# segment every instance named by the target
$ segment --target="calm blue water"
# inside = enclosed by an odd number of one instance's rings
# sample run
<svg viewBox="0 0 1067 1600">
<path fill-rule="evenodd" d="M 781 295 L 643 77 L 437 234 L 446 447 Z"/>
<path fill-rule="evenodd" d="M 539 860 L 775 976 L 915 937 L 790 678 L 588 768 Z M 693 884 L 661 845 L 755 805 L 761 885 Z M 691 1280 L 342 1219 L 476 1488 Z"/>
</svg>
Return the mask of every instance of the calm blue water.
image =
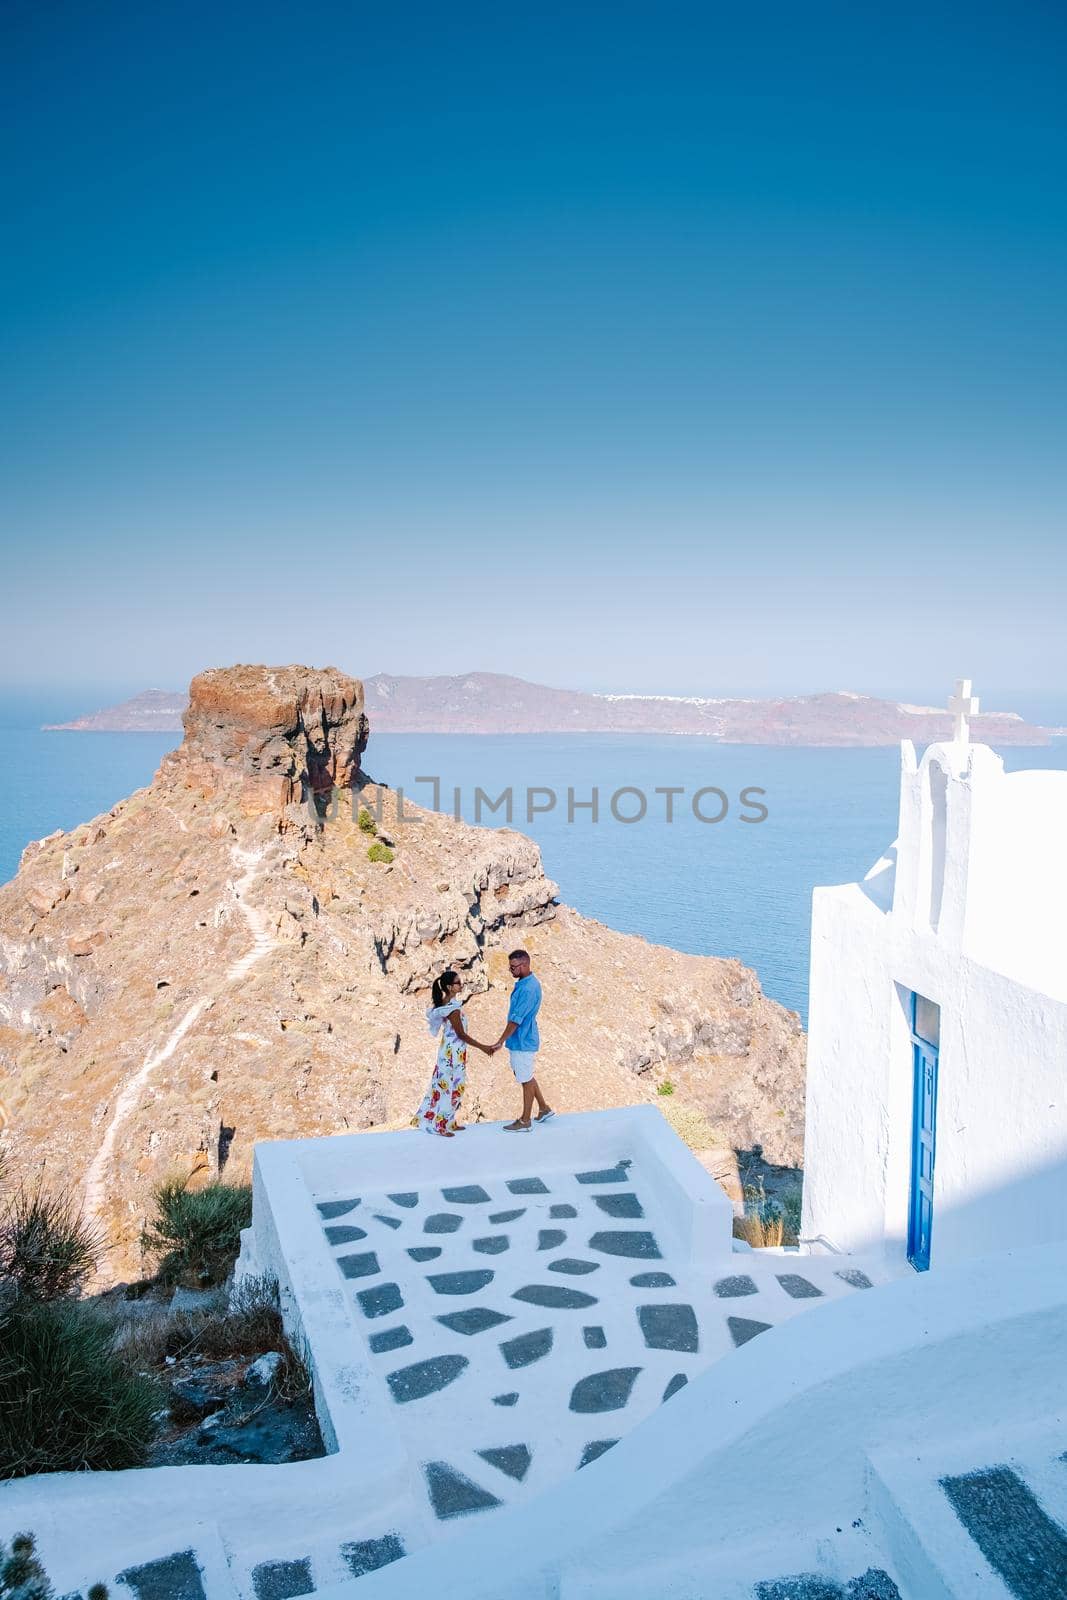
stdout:
<svg viewBox="0 0 1067 1600">
<path fill-rule="evenodd" d="M 767 993 L 805 1015 L 810 894 L 816 884 L 850 881 L 863 874 L 895 835 L 899 760 L 896 749 L 802 750 L 712 746 L 699 738 L 373 735 L 364 764 L 373 777 L 404 788 L 418 804 L 431 804 L 432 788 L 416 778 L 434 776 L 441 782 L 441 809 L 453 811 L 458 784 L 460 813 L 473 822 L 477 787 L 494 798 L 510 785 L 514 795 L 513 825 L 539 840 L 547 868 L 568 903 L 611 926 L 695 953 L 738 956 L 757 971 Z M 44 734 L 24 728 L 5 731 L 7 803 L 0 818 L 0 881 L 12 876 L 26 841 L 86 820 L 150 780 L 163 754 L 178 742 L 177 736 Z M 610 815 L 609 797 L 625 785 L 643 791 L 649 806 L 643 821 L 623 825 Z M 1009 767 L 1067 767 L 1067 739 L 1049 748 L 1003 752 Z M 700 823 L 691 812 L 692 795 L 703 786 L 718 786 L 728 798 L 729 810 L 718 823 Z M 741 790 L 760 786 L 769 816 L 758 824 L 742 822 Z M 557 795 L 556 809 L 526 820 L 527 790 L 547 788 Z M 602 812 L 594 825 L 587 809 L 567 817 L 567 788 L 581 801 L 598 788 Z M 679 786 L 673 823 L 665 821 L 665 801 L 654 789 Z M 701 804 L 708 817 L 720 811 L 722 801 L 710 794 Z M 482 822 L 500 826 L 505 816 L 483 810 Z M 632 814 L 640 801 L 628 794 L 618 804 Z"/>
</svg>

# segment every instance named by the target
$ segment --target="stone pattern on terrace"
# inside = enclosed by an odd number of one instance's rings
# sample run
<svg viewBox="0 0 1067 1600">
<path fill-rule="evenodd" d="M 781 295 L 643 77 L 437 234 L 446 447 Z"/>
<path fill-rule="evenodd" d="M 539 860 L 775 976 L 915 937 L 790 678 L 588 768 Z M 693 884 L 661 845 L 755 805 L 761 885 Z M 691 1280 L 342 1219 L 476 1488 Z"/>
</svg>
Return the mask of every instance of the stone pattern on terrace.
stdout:
<svg viewBox="0 0 1067 1600">
<path fill-rule="evenodd" d="M 317 1199 L 323 1233 L 351 1299 L 354 1325 L 412 1456 L 412 1495 L 425 1498 L 438 1521 L 528 1498 L 563 1475 L 588 1465 L 706 1366 L 804 1308 L 872 1286 L 870 1273 L 837 1258 L 724 1256 L 720 1271 L 697 1270 L 672 1247 L 639 1158 L 576 1171 L 556 1169 L 548 1127 L 537 1141 L 513 1141 L 514 1175 L 488 1181 Z"/>
</svg>

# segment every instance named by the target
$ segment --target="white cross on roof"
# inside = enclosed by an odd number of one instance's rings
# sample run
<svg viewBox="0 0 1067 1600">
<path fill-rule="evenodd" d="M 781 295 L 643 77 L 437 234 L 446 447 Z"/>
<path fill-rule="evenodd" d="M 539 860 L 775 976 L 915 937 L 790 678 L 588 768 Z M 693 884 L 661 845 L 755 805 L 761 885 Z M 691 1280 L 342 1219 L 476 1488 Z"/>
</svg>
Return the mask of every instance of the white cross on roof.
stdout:
<svg viewBox="0 0 1067 1600">
<path fill-rule="evenodd" d="M 968 679 L 961 679 L 956 682 L 954 694 L 950 697 L 948 709 L 954 718 L 953 741 L 966 746 L 969 742 L 970 736 L 969 718 L 979 711 L 979 699 L 971 694 L 972 681 Z"/>
</svg>

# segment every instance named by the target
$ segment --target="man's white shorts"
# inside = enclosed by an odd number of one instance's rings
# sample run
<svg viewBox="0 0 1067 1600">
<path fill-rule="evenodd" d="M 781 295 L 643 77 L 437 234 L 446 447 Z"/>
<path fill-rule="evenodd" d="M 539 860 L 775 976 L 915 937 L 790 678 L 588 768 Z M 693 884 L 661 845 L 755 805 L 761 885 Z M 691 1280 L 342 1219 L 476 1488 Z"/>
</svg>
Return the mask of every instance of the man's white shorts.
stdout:
<svg viewBox="0 0 1067 1600">
<path fill-rule="evenodd" d="M 535 1074 L 537 1051 L 515 1051 L 509 1050 L 508 1053 L 511 1067 L 517 1082 L 521 1084 L 528 1083 Z"/>
</svg>

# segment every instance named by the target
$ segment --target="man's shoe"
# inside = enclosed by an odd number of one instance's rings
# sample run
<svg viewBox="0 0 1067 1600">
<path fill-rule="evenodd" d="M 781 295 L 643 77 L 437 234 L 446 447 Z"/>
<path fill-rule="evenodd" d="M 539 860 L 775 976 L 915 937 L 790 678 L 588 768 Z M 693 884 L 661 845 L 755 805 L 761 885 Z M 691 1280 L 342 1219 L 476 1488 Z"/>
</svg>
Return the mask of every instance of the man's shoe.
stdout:
<svg viewBox="0 0 1067 1600">
<path fill-rule="evenodd" d="M 529 1122 L 525 1122 L 520 1119 L 504 1125 L 503 1131 L 520 1131 L 527 1132 L 531 1131 L 531 1126 Z"/>
<path fill-rule="evenodd" d="M 537 1116 L 534 1120 L 539 1123 L 543 1123 L 555 1117 L 556 1113 L 552 1108 L 546 1108 L 546 1110 Z"/>
</svg>

